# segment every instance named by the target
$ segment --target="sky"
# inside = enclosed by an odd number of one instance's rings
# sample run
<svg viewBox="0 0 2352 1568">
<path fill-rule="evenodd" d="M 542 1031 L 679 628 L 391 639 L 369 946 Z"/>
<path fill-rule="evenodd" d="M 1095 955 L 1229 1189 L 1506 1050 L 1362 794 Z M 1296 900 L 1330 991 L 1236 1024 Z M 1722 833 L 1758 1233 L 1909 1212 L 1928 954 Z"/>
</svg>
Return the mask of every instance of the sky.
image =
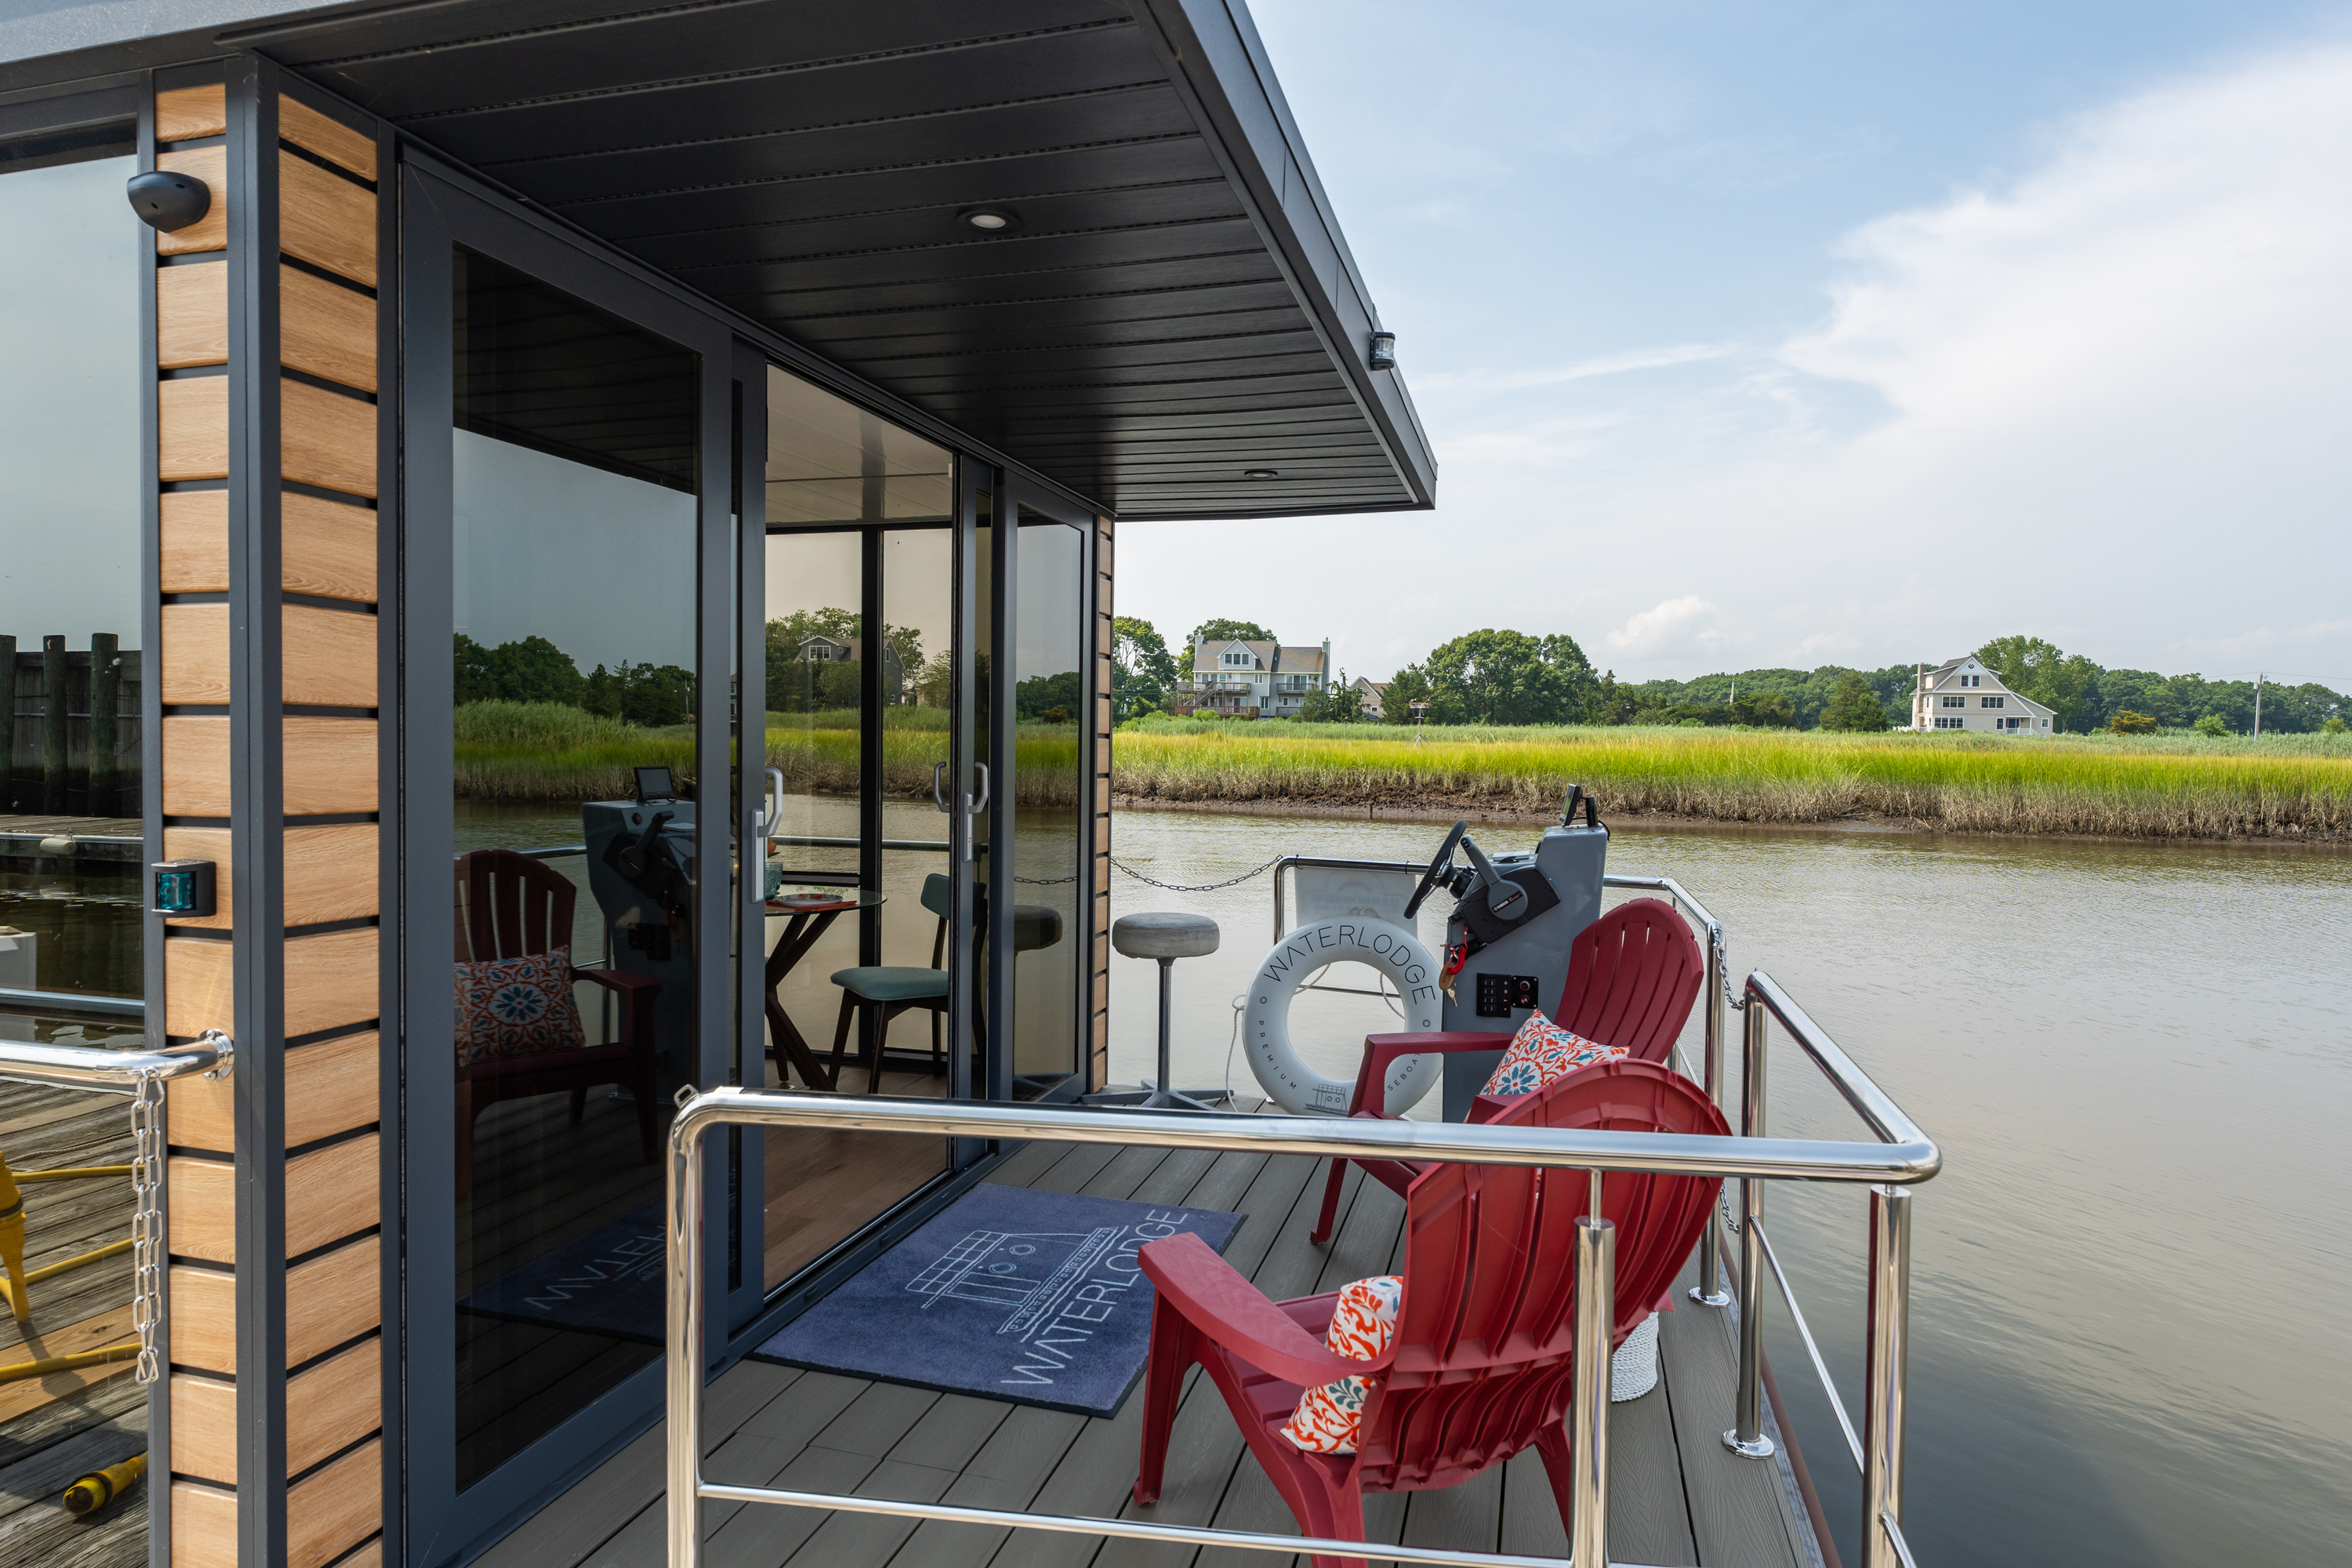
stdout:
<svg viewBox="0 0 2352 1568">
<path fill-rule="evenodd" d="M 2352 684 L 2352 4 L 1916 2 L 1912 4 L 1255 0 L 1254 16 L 1399 358 L 1441 467 L 1435 511 L 1265 523 L 1133 524 L 1122 533 L 1120 613 L 1151 619 L 1172 644 L 1210 616 L 1253 619 L 1377 679 L 1459 633 L 1488 626 L 1575 636 L 1595 664 L 1633 680 L 1755 667 L 1938 662 L 2002 634 L 2034 634 L 2111 667 Z"/>
</svg>

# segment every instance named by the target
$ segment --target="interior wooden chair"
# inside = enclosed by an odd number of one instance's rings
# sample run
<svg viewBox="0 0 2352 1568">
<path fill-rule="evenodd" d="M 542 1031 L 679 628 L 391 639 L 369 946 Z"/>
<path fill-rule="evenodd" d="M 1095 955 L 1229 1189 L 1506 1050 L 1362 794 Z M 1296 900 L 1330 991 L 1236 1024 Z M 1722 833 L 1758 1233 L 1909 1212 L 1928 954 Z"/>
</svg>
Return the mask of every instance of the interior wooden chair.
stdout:
<svg viewBox="0 0 2352 1568">
<path fill-rule="evenodd" d="M 657 1163 L 660 1131 L 653 1010 L 660 982 L 620 970 L 573 966 L 571 975 L 613 992 L 619 998 L 618 1040 L 591 1046 L 585 1038 L 558 1049 L 488 1059 L 458 1066 L 457 1089 L 457 1194 L 463 1198 L 472 1186 L 474 1122 L 485 1108 L 503 1100 L 563 1092 L 571 1096 L 571 1122 L 581 1122 L 589 1089 L 608 1085 L 627 1088 L 634 1096 L 643 1159 Z M 457 868 L 462 900 L 457 963 L 479 962 L 545 953 L 572 941 L 577 888 L 545 862 L 505 849 L 483 849 L 461 857 Z"/>
<path fill-rule="evenodd" d="M 1632 1060 L 1664 1063 L 1694 1007 L 1706 968 L 1691 930 L 1671 903 L 1639 898 L 1601 914 L 1575 939 L 1560 1000 L 1551 1020 L 1584 1038 L 1626 1049 Z M 1444 1031 L 1368 1036 L 1349 1115 L 1388 1119 L 1381 1086 L 1397 1059 L 1416 1054 L 1490 1051 L 1507 1048 L 1513 1036 L 1507 1031 Z M 1407 1161 L 1362 1161 L 1365 1172 L 1402 1194 L 1427 1165 Z M 1348 1161 L 1335 1158 L 1331 1163 L 1318 1225 L 1310 1240 L 1318 1245 L 1328 1238 Z M 1513 1100 L 1480 1095 L 1466 1118 L 1475 1124 L 1493 1120 Z"/>
<path fill-rule="evenodd" d="M 1323 1343 L 1339 1293 L 1276 1302 L 1190 1232 L 1141 1247 L 1139 1264 L 1156 1288 L 1136 1502 L 1147 1506 L 1159 1499 L 1176 1409 L 1191 1366 L 1200 1364 L 1228 1405 L 1250 1448 L 1306 1534 L 1363 1542 L 1366 1494 L 1454 1487 L 1534 1446 L 1539 1449 L 1564 1525 L 1570 1521 L 1573 1458 L 1565 1419 L 1573 1392 L 1575 1220 L 1589 1210 L 1585 1170 L 1433 1164 L 1408 1186 L 1402 1309 L 1388 1351 L 1368 1362 L 1337 1356 Z M 1718 1198 L 1719 1179 L 1609 1173 L 1602 1181 L 1602 1213 L 1617 1228 L 1613 1349 L 1645 1318 L 1691 1254 Z M 1727 1135 L 1723 1116 L 1689 1080 L 1650 1062 L 1613 1061 L 1576 1072 L 1503 1107 L 1496 1121 L 1546 1127 Z M 1281 1432 L 1305 1390 L 1352 1374 L 1369 1384 L 1355 1454 L 1307 1452 Z M 1315 1556 L 1316 1568 L 1361 1568 L 1363 1559 Z"/>
</svg>

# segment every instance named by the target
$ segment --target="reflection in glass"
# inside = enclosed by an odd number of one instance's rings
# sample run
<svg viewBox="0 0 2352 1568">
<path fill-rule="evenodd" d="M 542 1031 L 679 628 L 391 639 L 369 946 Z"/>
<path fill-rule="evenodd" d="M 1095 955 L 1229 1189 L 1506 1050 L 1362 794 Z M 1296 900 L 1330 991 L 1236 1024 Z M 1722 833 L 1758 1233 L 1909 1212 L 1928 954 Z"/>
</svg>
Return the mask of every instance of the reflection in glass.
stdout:
<svg viewBox="0 0 2352 1568">
<path fill-rule="evenodd" d="M 1016 542 L 1017 606 L 1013 640 L 1015 754 L 1012 1069 L 1016 1098 L 1045 1095 L 1079 1069 L 1079 961 L 1085 945 L 1080 914 L 1081 812 L 1086 741 L 1084 662 L 1084 540 L 1078 530 L 1023 507 Z"/>
<path fill-rule="evenodd" d="M 672 1091 L 696 1072 L 696 929 L 697 362 L 694 355 L 487 258 L 458 250 L 455 266 L 453 486 L 456 775 L 456 1209 L 457 1484 L 467 1486 L 659 1353 L 659 1142 Z"/>
<path fill-rule="evenodd" d="M 152 241 L 123 201 L 123 183 L 136 168 L 128 124 L 36 142 L 0 143 L 0 985 L 16 994 L 0 1005 L 0 1038 L 131 1049 L 142 1044 L 142 722 L 141 401 L 154 374 L 140 363 L 139 246 Z M 25 1289 L 33 1321 L 0 1309 L 0 1364 L 79 1351 L 131 1347 L 131 1257 L 98 1250 L 129 1239 L 132 1193 L 121 1177 L 16 1184 L 16 1178 L 91 1165 L 126 1165 L 134 1152 L 122 1097 L 24 1084 L 0 1084 L 0 1208 L 14 1208 L 30 1267 L 63 1266 Z M 0 1385 L 0 1461 L 11 1466 L 5 1562 L 128 1561 L 145 1552 L 145 1483 L 89 1524 L 66 1520 L 53 1500 L 76 1473 L 124 1460 L 146 1448 L 145 1393 L 123 1361 Z M 47 1515 L 74 1534 L 42 1534 Z"/>
</svg>

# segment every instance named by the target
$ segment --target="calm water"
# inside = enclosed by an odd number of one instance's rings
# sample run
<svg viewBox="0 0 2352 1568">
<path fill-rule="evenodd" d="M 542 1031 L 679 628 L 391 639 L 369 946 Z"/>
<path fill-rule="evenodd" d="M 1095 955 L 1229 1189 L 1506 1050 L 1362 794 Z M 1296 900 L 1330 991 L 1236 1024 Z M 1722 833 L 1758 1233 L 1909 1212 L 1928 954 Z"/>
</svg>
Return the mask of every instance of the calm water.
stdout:
<svg viewBox="0 0 2352 1568">
<path fill-rule="evenodd" d="M 2300 1564 L 2352 1561 L 2352 1189 L 2338 1154 L 2352 1117 L 2352 855 L 1870 835 L 1624 832 L 1612 841 L 1612 870 L 1675 875 L 1727 925 L 1734 973 L 1766 967 L 1944 1147 L 1947 1170 L 1916 1196 L 1907 1510 L 1910 1537 L 1929 1568 L 1983 1563 Z M 1283 852 L 1425 861 L 1441 826 L 1132 812 L 1117 818 L 1119 859 L 1168 882 L 1215 882 Z M 1237 993 L 1271 939 L 1268 878 L 1213 894 L 1171 894 L 1116 876 L 1114 910 L 1190 909 L 1220 920 L 1223 948 L 1176 967 L 1176 1076 L 1186 1086 L 1223 1080 Z M 1852 1413 L 1860 1419 L 1864 1200 L 1856 1190 L 1780 1187 L 1767 1199 L 1775 1236 Z M 1769 1351 L 1847 1563 L 1855 1563 L 1859 1489 L 1843 1445 L 1777 1298 L 1768 1294 Z M 1316 995 L 1293 1009 L 1294 1035 L 1328 1072 L 1351 1077 L 1360 1035 L 1390 1018 L 1377 1001 Z M 1789 1134 L 1863 1135 L 1785 1039 L 1773 1051 L 1771 1128 Z M 1156 965 L 1114 957 L 1113 1077 L 1130 1081 L 1152 1071 Z M 1517 847 L 1533 830 L 1487 827 L 1483 844 Z"/>
</svg>

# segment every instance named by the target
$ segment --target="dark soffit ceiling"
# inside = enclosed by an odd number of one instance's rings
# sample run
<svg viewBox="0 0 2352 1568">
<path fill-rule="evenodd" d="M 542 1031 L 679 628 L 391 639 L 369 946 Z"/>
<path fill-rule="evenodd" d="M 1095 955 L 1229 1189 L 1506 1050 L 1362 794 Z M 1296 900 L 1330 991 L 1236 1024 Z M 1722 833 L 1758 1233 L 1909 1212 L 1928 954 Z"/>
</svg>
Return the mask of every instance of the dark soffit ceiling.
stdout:
<svg viewBox="0 0 2352 1568">
<path fill-rule="evenodd" d="M 491 5 L 430 5 L 305 24 L 252 46 L 579 226 L 1127 518 L 1238 517 L 1427 507 L 1435 468 L 1398 374 L 1368 368 L 1369 335 L 1379 324 L 1239 0 L 709 0 L 650 7 L 530 0 Z M 1018 226 L 992 237 L 959 216 L 979 205 L 1007 209 Z"/>
</svg>

